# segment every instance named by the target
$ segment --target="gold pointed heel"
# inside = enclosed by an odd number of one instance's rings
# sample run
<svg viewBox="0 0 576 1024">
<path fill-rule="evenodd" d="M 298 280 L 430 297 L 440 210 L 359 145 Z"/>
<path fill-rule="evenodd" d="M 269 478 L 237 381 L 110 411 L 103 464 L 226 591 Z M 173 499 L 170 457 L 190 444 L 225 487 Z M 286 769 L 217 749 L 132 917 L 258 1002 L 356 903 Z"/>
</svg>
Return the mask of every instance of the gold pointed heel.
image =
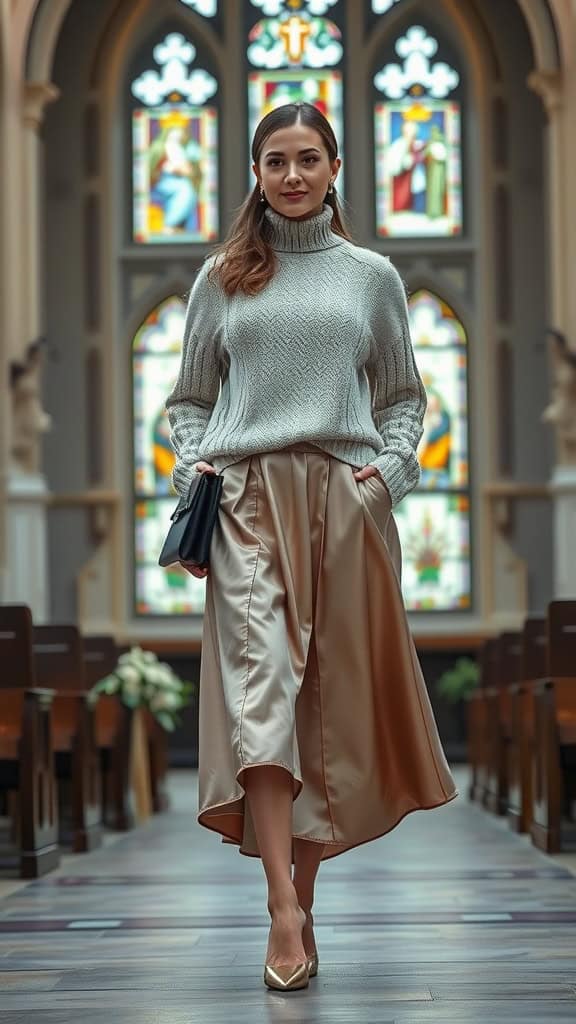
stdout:
<svg viewBox="0 0 576 1024">
<path fill-rule="evenodd" d="M 265 964 L 264 979 L 264 984 L 270 988 L 282 991 L 292 991 L 308 987 L 309 977 L 309 972 L 308 965 L 309 961 L 305 961 L 294 966 L 273 966 L 269 964 Z"/>
<path fill-rule="evenodd" d="M 307 963 L 309 976 L 310 978 L 315 977 L 318 973 L 319 962 L 318 955 L 316 954 L 313 956 L 308 958 Z"/>
</svg>

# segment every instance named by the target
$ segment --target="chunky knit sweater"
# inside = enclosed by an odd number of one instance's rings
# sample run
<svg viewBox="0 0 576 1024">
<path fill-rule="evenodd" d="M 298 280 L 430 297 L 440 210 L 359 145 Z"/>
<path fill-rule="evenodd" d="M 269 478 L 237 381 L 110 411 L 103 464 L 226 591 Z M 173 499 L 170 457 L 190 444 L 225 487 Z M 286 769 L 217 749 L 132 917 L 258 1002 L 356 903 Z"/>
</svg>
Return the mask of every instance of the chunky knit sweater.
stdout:
<svg viewBox="0 0 576 1024">
<path fill-rule="evenodd" d="M 416 453 L 427 399 L 412 352 L 405 292 L 400 277 L 387 258 L 342 239 L 331 231 L 332 211 L 327 204 L 319 215 L 300 221 L 283 217 L 268 207 L 266 212 L 278 266 L 272 281 L 255 297 L 240 292 L 228 298 L 216 280 L 207 277 L 214 258 L 207 260 L 198 273 L 188 301 L 180 372 L 166 403 L 176 458 L 172 481 L 179 494 L 187 493 L 197 460 L 211 463 L 218 472 L 250 455 L 280 449 L 298 442 L 308 442 L 359 469 L 370 463 L 380 472 L 395 505 L 417 484 L 420 472 Z"/>
</svg>

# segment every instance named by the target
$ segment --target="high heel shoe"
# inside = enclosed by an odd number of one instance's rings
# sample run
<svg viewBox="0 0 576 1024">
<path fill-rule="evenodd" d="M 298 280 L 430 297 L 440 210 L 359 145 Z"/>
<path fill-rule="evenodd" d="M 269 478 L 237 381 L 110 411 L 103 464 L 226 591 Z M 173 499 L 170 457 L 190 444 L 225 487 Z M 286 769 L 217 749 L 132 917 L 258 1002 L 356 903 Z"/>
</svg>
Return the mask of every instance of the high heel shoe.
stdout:
<svg viewBox="0 0 576 1024">
<path fill-rule="evenodd" d="M 319 961 L 317 953 L 307 959 L 309 978 L 315 977 L 318 973 Z"/>
<path fill-rule="evenodd" d="M 290 991 L 307 988 L 309 980 L 309 961 L 307 960 L 294 966 L 284 965 L 278 967 L 266 963 L 264 973 L 264 983 L 270 988 L 282 991 Z"/>
</svg>

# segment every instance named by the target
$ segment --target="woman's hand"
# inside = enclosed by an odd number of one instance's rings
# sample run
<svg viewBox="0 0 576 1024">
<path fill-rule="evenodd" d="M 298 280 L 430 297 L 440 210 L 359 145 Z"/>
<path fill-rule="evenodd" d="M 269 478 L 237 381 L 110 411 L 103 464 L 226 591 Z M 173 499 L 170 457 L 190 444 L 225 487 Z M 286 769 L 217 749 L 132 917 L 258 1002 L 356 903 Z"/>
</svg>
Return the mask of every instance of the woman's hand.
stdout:
<svg viewBox="0 0 576 1024">
<path fill-rule="evenodd" d="M 372 465 L 367 465 L 362 469 L 353 473 L 354 477 L 357 481 L 362 481 L 367 479 L 372 476 L 379 476 L 378 470 Z"/>
<path fill-rule="evenodd" d="M 354 478 L 358 483 L 372 477 L 376 476 L 384 488 L 386 494 L 392 506 L 391 498 L 386 483 L 376 468 L 371 465 L 367 465 L 360 470 L 353 473 Z"/>
<path fill-rule="evenodd" d="M 182 567 L 196 578 L 203 579 L 207 576 L 209 570 L 187 563 L 181 562 Z M 196 463 L 194 468 L 197 473 L 210 473 L 215 475 L 216 471 L 212 465 L 205 462 L 201 461 Z"/>
<path fill-rule="evenodd" d="M 200 461 L 194 466 L 196 472 L 203 473 L 211 473 L 215 475 L 216 471 L 212 465 L 206 462 Z"/>
</svg>

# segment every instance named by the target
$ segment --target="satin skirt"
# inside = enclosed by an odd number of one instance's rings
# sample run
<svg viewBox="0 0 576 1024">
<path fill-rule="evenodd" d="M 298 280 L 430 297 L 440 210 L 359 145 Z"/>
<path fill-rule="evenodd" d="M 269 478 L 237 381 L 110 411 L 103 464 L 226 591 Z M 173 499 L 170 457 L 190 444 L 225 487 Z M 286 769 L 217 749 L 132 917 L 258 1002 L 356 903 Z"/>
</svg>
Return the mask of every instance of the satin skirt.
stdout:
<svg viewBox="0 0 576 1024">
<path fill-rule="evenodd" d="M 441 806 L 458 795 L 442 747 L 408 624 L 400 589 L 401 551 L 388 493 L 379 476 L 356 482 L 352 467 L 312 446 L 298 445 L 280 451 L 252 456 L 225 469 L 219 517 L 213 536 L 206 596 L 200 682 L 199 821 L 251 856 L 260 856 L 244 787 L 246 772 L 258 765 L 280 765 L 293 779 L 293 837 L 324 844 L 323 860 L 389 833 L 409 812 Z"/>
</svg>

